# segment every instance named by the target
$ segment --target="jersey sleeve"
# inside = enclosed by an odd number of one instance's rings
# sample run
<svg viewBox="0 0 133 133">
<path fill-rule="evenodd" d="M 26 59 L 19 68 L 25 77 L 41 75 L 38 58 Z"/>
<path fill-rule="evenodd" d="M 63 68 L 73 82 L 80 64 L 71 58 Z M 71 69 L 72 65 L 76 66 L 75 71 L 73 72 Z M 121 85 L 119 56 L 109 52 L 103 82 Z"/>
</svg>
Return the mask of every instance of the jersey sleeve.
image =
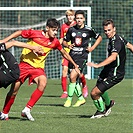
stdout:
<svg viewBox="0 0 133 133">
<path fill-rule="evenodd" d="M 119 53 L 121 49 L 123 43 L 125 45 L 128 43 L 125 39 L 120 36 L 119 35 L 119 39 L 113 40 L 112 44 L 113 42 L 113 47 L 112 52 L 116 52 Z"/>
<path fill-rule="evenodd" d="M 91 37 L 95 38 L 93 39 L 99 39 L 97 38 L 101 35 L 100 34 L 96 32 L 94 28 L 90 28 L 90 33 Z"/>
<path fill-rule="evenodd" d="M 128 41 L 123 38 L 122 38 L 124 45 L 127 45 Z"/>
<path fill-rule="evenodd" d="M 113 40 L 112 44 L 114 45 L 112 45 L 113 47 L 111 52 L 115 52 L 119 53 L 122 47 L 123 41 L 119 39 L 120 40 L 116 39 L 118 40 Z"/>
<path fill-rule="evenodd" d="M 21 36 L 24 38 L 32 38 L 33 32 L 33 30 L 31 29 L 27 30 L 22 30 Z"/>
<path fill-rule="evenodd" d="M 54 46 L 57 46 L 53 49 L 58 49 L 60 52 L 62 48 L 62 46 L 57 38 L 55 42 L 57 44 Z"/>
</svg>

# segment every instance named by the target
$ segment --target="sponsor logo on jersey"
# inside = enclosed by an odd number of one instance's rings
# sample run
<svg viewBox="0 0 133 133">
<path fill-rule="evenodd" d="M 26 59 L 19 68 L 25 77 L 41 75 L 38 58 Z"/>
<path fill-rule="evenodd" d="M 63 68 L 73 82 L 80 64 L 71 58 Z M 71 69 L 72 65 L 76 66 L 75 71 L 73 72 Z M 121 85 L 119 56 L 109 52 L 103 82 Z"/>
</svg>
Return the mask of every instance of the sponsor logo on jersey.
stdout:
<svg viewBox="0 0 133 133">
<path fill-rule="evenodd" d="M 87 35 L 88 34 L 84 33 L 83 32 L 82 37 L 86 37 Z"/>
<path fill-rule="evenodd" d="M 72 37 L 75 37 L 76 35 L 76 33 L 74 31 L 72 34 Z"/>
</svg>

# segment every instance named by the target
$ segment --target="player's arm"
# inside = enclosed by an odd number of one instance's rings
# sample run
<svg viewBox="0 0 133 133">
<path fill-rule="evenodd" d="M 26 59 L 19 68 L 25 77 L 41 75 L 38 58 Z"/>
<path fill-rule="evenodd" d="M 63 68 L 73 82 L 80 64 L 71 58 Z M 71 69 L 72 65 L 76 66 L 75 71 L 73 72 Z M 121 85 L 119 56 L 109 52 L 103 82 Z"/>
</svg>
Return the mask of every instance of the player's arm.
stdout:
<svg viewBox="0 0 133 133">
<path fill-rule="evenodd" d="M 44 52 L 42 48 L 43 47 L 37 46 L 33 46 L 26 43 L 21 42 L 17 41 L 9 41 L 11 42 L 7 42 L 5 43 L 6 49 L 7 49 L 13 46 L 24 48 L 27 48 L 31 50 L 36 53 L 41 54 L 45 53 Z"/>
<path fill-rule="evenodd" d="M 2 40 L 0 40 L 0 43 L 4 43 L 9 41 L 10 40 L 14 38 L 16 38 L 21 35 L 22 31 L 23 30 L 18 30 L 20 31 L 17 31 L 7 37 Z"/>
<path fill-rule="evenodd" d="M 62 43 L 63 46 L 68 48 L 70 49 L 74 48 L 72 47 L 76 45 L 74 44 L 68 44 L 71 40 L 72 27 L 70 27 L 67 32 L 63 39 L 63 45 Z"/>
<path fill-rule="evenodd" d="M 98 37 L 93 45 L 93 46 L 87 48 L 86 50 L 90 52 L 91 52 L 101 43 L 102 39 L 102 38 L 99 34 L 99 37 Z"/>
<path fill-rule="evenodd" d="M 116 59 L 118 55 L 118 53 L 116 52 L 112 52 L 112 54 L 107 58 L 105 60 L 98 64 L 92 62 L 88 62 L 87 65 L 91 67 L 98 68 L 105 66 L 116 60 Z"/>
<path fill-rule="evenodd" d="M 102 38 L 103 37 L 99 36 L 93 45 L 93 46 L 90 47 L 89 52 L 91 52 L 101 43 L 102 39 Z"/>
<path fill-rule="evenodd" d="M 132 52 L 133 52 L 133 45 L 132 44 L 128 42 L 126 45 L 127 48 Z"/>
<path fill-rule="evenodd" d="M 67 41 L 63 41 L 63 46 L 68 48 L 71 49 L 76 45 L 74 44 L 68 44 L 68 42 Z"/>
<path fill-rule="evenodd" d="M 63 57 L 67 59 L 69 61 L 74 65 L 76 71 L 80 74 L 80 70 L 78 69 L 78 65 L 74 62 L 70 55 L 63 49 L 60 50 L 60 51 Z"/>
</svg>

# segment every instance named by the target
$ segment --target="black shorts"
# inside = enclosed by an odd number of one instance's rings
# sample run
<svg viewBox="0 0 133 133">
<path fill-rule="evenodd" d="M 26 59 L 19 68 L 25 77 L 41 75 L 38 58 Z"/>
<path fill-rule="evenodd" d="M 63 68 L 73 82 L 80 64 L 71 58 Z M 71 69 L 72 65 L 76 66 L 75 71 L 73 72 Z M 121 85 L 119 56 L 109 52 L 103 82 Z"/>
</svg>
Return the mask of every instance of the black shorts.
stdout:
<svg viewBox="0 0 133 133">
<path fill-rule="evenodd" d="M 6 69 L 4 70 L 0 70 L 0 89 L 2 87 L 7 88 L 10 84 L 14 82 L 19 78 L 20 72 L 18 64 L 15 64 L 11 70 Z"/>
<path fill-rule="evenodd" d="M 86 65 L 87 59 L 85 60 L 86 59 L 82 60 L 78 60 L 76 61 L 75 59 L 75 63 L 79 66 L 79 68 L 82 72 L 83 70 Z M 71 69 L 74 69 L 74 67 L 72 63 L 70 61 L 68 66 L 70 70 Z"/>
<path fill-rule="evenodd" d="M 118 74 L 115 76 L 110 76 L 110 75 L 106 78 L 102 78 L 100 77 L 98 78 L 96 86 L 98 87 L 101 92 L 104 92 L 115 85 L 122 81 L 124 77 L 124 74 Z"/>
</svg>

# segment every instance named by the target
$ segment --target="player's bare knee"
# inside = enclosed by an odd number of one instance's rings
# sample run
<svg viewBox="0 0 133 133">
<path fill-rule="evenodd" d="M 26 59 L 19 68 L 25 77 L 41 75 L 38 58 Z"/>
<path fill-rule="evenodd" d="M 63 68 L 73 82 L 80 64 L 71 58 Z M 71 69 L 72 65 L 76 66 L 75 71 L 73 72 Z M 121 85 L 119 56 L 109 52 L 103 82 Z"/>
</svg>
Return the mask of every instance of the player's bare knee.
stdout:
<svg viewBox="0 0 133 133">
<path fill-rule="evenodd" d="M 18 89 L 17 91 L 15 90 L 10 90 L 7 95 L 10 96 L 16 96 L 18 92 Z"/>
<path fill-rule="evenodd" d="M 94 99 L 95 99 L 96 95 L 95 91 L 92 90 L 90 94 L 91 98 Z"/>
<path fill-rule="evenodd" d="M 63 71 L 63 77 L 66 77 L 67 75 L 67 71 Z"/>
<path fill-rule="evenodd" d="M 41 82 L 38 84 L 38 88 L 40 91 L 44 91 L 45 87 L 46 87 L 46 83 L 45 82 Z"/>
</svg>

